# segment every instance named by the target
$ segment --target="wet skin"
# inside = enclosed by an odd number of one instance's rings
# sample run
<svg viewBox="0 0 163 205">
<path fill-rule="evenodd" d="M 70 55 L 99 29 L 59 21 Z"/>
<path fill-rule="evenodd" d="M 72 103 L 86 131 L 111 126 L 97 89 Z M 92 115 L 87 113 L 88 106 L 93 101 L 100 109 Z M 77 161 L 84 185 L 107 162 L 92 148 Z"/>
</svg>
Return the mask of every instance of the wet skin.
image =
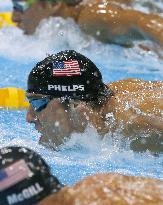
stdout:
<svg viewBox="0 0 163 205">
<path fill-rule="evenodd" d="M 40 202 L 39 205 L 73 205 L 77 204 L 84 205 L 89 205 L 93 204 L 100 205 L 155 205 L 162 205 L 163 201 L 163 195 L 162 197 L 163 187 L 163 181 L 156 179 L 142 177 L 128 176 L 112 173 L 106 173 L 104 174 L 98 174 L 87 177 L 74 185 L 70 187 L 65 187 L 58 192 L 51 195 Z"/>
<path fill-rule="evenodd" d="M 65 104 L 61 103 L 59 99 L 53 99 L 47 104 L 46 108 L 39 112 L 34 111 L 32 107 L 30 106 L 27 113 L 26 117 L 26 121 L 30 123 L 34 123 L 35 125 L 35 129 L 39 131 L 42 135 L 40 139 L 40 142 L 44 144 L 47 142 L 48 146 L 56 147 L 64 142 L 65 137 L 69 137 L 71 133 L 76 132 L 83 132 L 86 126 L 86 122 L 83 110 L 84 108 L 85 110 L 84 106 L 79 106 L 81 107 L 77 109 L 69 105 L 66 106 Z M 30 94 L 27 93 L 26 96 L 29 98 L 39 99 L 39 98 L 43 97 L 42 95 Z M 77 117 L 80 116 L 80 118 Z"/>
<path fill-rule="evenodd" d="M 40 21 L 51 16 L 53 16 L 53 14 L 55 10 L 52 6 L 51 4 L 43 2 L 37 2 L 23 12 L 19 11 L 14 9 L 13 11 L 12 20 L 17 23 L 17 26 L 23 30 L 24 30 L 25 34 L 33 34 L 38 25 L 39 25 Z M 57 4 L 55 7 L 57 9 L 60 5 L 61 4 Z"/>
<path fill-rule="evenodd" d="M 13 15 L 13 21 L 17 23 L 20 28 L 24 30 L 26 34 L 32 34 L 42 19 L 47 18 L 51 16 L 60 16 L 64 18 L 70 17 L 74 19 L 79 25 L 82 30 L 88 34 L 93 36 L 99 40 L 105 42 L 112 42 L 118 44 L 127 46 L 131 45 L 133 40 L 142 39 L 149 39 L 156 42 L 161 45 L 163 45 L 163 18 L 157 15 L 149 14 L 145 14 L 141 12 L 129 9 L 125 9 L 121 7 L 114 3 L 115 1 L 110 2 L 107 4 L 101 4 L 102 0 L 91 1 L 94 3 L 89 3 L 90 1 L 85 5 L 80 4 L 73 6 L 68 6 L 63 3 L 52 4 L 45 2 L 41 2 L 39 1 L 32 5 L 30 8 L 23 12 L 21 12 L 14 10 Z"/>
<path fill-rule="evenodd" d="M 49 141 L 49 143 L 53 143 L 53 138 L 56 146 L 63 143 L 63 138 L 68 135 L 72 132 L 72 124 L 69 118 L 68 112 L 67 111 L 65 107 L 60 103 L 58 99 L 54 99 L 56 100 L 51 100 L 46 107 L 46 108 L 39 112 L 34 111 L 32 107 L 30 106 L 29 110 L 28 110 L 26 118 L 27 122 L 36 124 L 35 125 L 35 128 L 42 134 L 41 138 L 41 142 L 43 143 Z M 33 95 L 29 97 L 33 97 L 31 98 L 41 97 L 38 95 Z M 28 97 L 30 96 L 28 95 L 27 95 Z"/>
<path fill-rule="evenodd" d="M 101 137 L 110 132 L 115 132 L 115 130 L 119 129 L 123 135 L 130 138 L 141 137 L 143 134 L 154 137 L 158 137 L 158 141 L 154 145 L 146 146 L 146 149 L 157 150 L 161 151 L 161 147 L 156 144 L 163 142 L 163 119 L 162 115 L 163 109 L 163 81 L 146 81 L 135 79 L 127 79 L 111 83 L 108 85 L 116 95 L 108 98 L 104 104 L 96 108 L 92 108 L 89 103 L 82 102 L 78 102 L 76 106 L 70 106 L 68 109 L 63 106 L 58 99 L 51 100 L 46 108 L 40 112 L 36 112 L 30 107 L 27 113 L 27 122 L 34 123 L 36 128 L 42 135 L 41 142 L 52 142 L 55 147 L 63 143 L 65 137 L 70 137 L 72 133 L 77 132 L 83 133 L 88 124 L 91 124 L 98 132 Z M 135 150 L 138 151 L 142 149 L 138 146 Z M 38 96 L 37 94 L 32 97 Z"/>
</svg>

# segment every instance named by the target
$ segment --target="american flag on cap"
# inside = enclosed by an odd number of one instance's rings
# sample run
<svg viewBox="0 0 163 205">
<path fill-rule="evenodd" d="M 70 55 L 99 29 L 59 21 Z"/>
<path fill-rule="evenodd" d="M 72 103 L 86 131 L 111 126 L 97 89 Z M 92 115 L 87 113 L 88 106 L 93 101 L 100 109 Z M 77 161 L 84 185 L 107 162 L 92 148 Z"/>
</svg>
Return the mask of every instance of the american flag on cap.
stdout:
<svg viewBox="0 0 163 205">
<path fill-rule="evenodd" d="M 78 61 L 76 60 L 71 60 L 67 61 L 63 61 L 55 62 L 53 64 L 53 76 L 77 76 L 81 75 L 81 73 Z"/>
<path fill-rule="evenodd" d="M 20 160 L 16 162 L 4 169 L 1 169 L 0 172 L 0 191 L 2 191 L 10 187 L 27 178 L 32 176 L 33 174 L 23 159 Z"/>
</svg>

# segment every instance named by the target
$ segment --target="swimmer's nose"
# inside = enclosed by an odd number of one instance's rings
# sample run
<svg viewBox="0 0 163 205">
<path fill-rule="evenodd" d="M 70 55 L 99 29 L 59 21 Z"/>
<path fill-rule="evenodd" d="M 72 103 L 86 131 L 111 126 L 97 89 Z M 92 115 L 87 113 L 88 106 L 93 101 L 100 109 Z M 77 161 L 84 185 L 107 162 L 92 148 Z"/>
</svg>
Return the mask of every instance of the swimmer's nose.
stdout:
<svg viewBox="0 0 163 205">
<path fill-rule="evenodd" d="M 12 14 L 12 21 L 18 23 L 21 21 L 21 12 L 14 10 Z"/>
<path fill-rule="evenodd" d="M 30 106 L 27 112 L 26 117 L 26 121 L 29 123 L 35 123 L 36 121 L 37 116 L 36 115 L 32 108 L 30 107 L 32 106 Z"/>
</svg>

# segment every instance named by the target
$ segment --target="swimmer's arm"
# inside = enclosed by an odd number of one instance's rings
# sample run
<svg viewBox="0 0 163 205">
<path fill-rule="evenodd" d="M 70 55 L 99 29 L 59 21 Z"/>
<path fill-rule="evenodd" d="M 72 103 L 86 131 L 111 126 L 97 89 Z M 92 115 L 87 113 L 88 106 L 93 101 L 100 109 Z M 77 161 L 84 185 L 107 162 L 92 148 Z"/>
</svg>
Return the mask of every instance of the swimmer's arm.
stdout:
<svg viewBox="0 0 163 205">
<path fill-rule="evenodd" d="M 137 24 L 137 28 L 139 29 L 143 36 L 144 36 L 150 39 L 155 41 L 161 45 L 162 47 L 163 45 L 163 19 L 162 17 L 157 15 L 147 14 L 140 13 L 138 19 Z"/>
<path fill-rule="evenodd" d="M 142 89 L 145 89 L 147 85 L 145 85 L 150 83 L 146 83 L 148 82 L 140 79 L 132 78 L 128 78 L 126 79 L 125 79 L 113 82 L 109 84 L 106 85 L 115 93 L 124 93 L 124 94 L 132 92 L 142 91 Z M 148 86 L 147 89 L 149 86 L 148 84 Z"/>
<path fill-rule="evenodd" d="M 158 130 L 163 131 L 163 119 L 162 115 L 163 109 L 163 101 L 162 97 L 161 97 L 163 93 L 162 89 L 157 89 L 153 90 L 143 90 L 142 92 L 138 92 L 125 94 L 119 93 L 121 94 L 116 94 L 112 99 L 112 107 L 114 106 L 115 111 L 114 111 L 117 122 L 121 122 L 121 121 L 127 126 L 125 127 L 129 127 L 129 130 L 135 129 L 138 130 L 141 128 L 146 129 L 150 128 L 149 129 L 153 128 Z"/>
<path fill-rule="evenodd" d="M 82 10 L 79 16 L 78 21 L 79 26 L 80 25 L 81 29 L 85 31 L 86 33 L 94 35 L 96 38 L 105 42 L 112 42 L 124 45 L 130 45 L 130 41 L 137 39 L 142 39 L 142 38 L 154 40 L 163 46 L 163 19 L 161 16 L 150 14 L 146 14 L 142 12 L 131 9 L 126 9 L 109 4 L 100 10 L 99 5 L 95 0 L 96 3 L 90 5 Z"/>
<path fill-rule="evenodd" d="M 71 190 L 70 192 L 69 187 L 65 187 L 63 188 L 57 193 L 53 193 L 49 196 L 42 200 L 38 205 L 70 205 L 74 204 L 73 201 L 72 197 L 71 196 Z M 73 193 L 72 194 L 73 196 Z"/>
<path fill-rule="evenodd" d="M 141 79 L 133 78 L 129 78 L 121 80 L 113 82 L 112 82 L 106 85 L 115 93 L 122 93 L 126 94 L 130 92 L 142 92 L 143 89 L 143 92 L 148 91 L 156 90 L 157 93 L 157 90 L 163 90 L 163 81 L 146 81 Z"/>
<path fill-rule="evenodd" d="M 163 132 L 163 119 L 160 117 L 156 116 L 142 115 L 141 114 L 136 116 L 135 117 L 135 118 L 132 124 L 135 125 L 137 125 L 137 127 L 143 128 L 143 127 L 148 129 L 149 128 L 157 129 L 159 131 Z"/>
<path fill-rule="evenodd" d="M 130 148 L 134 151 L 138 151 L 138 152 L 147 150 L 147 149 L 152 152 L 156 152 L 157 153 L 162 152 L 162 147 L 161 142 L 162 144 L 163 126 L 163 119 L 159 117 L 155 116 L 146 116 L 138 115 L 140 116 L 136 116 L 134 122 L 127 124 L 126 128 L 124 131 L 124 135 L 132 140 L 130 144 Z"/>
</svg>

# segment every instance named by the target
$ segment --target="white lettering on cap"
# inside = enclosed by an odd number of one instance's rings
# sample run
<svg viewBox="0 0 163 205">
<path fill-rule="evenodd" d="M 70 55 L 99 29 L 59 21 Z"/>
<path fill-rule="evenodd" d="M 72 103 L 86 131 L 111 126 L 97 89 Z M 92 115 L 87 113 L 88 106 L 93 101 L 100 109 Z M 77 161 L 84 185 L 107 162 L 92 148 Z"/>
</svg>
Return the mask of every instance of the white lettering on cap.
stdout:
<svg viewBox="0 0 163 205">
<path fill-rule="evenodd" d="M 79 89 L 80 91 L 84 91 L 85 89 L 84 90 L 84 85 L 79 85 Z"/>
<path fill-rule="evenodd" d="M 62 86 L 62 91 L 67 91 L 67 86 Z"/>
<path fill-rule="evenodd" d="M 39 183 L 35 183 L 35 184 L 30 186 L 25 189 L 24 189 L 19 193 L 18 194 L 14 193 L 11 195 L 7 196 L 7 200 L 9 205 L 12 205 L 16 203 L 21 202 L 27 199 L 29 199 L 34 196 L 38 194 L 44 190 L 44 188 L 40 186 L 40 184 Z"/>
<path fill-rule="evenodd" d="M 48 85 L 48 90 L 51 91 L 51 90 L 58 91 L 66 91 L 73 92 L 78 90 L 82 91 L 86 90 L 85 89 L 84 85 L 73 85 L 69 86 L 61 85 Z"/>
<path fill-rule="evenodd" d="M 48 85 L 48 90 L 54 89 L 54 85 Z"/>
<path fill-rule="evenodd" d="M 61 91 L 61 86 L 59 85 L 54 85 L 55 90 Z"/>
</svg>

